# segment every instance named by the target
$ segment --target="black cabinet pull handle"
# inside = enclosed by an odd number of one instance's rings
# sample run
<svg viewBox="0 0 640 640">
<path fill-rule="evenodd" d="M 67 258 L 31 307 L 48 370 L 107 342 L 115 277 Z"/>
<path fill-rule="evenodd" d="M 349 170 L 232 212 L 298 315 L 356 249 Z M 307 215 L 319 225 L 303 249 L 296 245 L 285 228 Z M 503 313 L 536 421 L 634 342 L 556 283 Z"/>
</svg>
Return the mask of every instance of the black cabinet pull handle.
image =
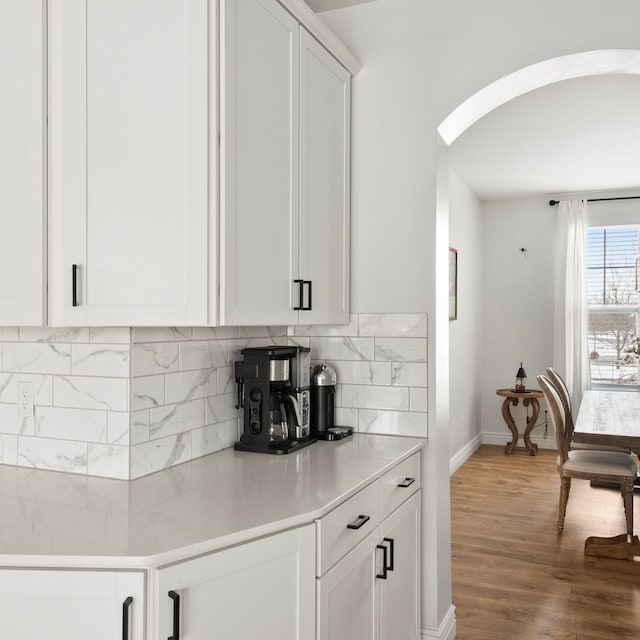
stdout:
<svg viewBox="0 0 640 640">
<path fill-rule="evenodd" d="M 389 547 L 390 553 L 389 552 L 390 560 L 387 569 L 390 571 L 394 571 L 394 561 L 395 553 L 394 548 L 395 546 L 393 538 L 385 537 L 384 536 L 383 541 L 389 543 Z"/>
<path fill-rule="evenodd" d="M 298 285 L 298 305 L 293 307 L 293 310 L 304 310 L 303 300 L 304 292 L 303 288 L 305 281 L 300 279 L 294 279 L 294 283 Z"/>
<path fill-rule="evenodd" d="M 408 477 L 397 485 L 397 486 L 401 488 L 406 488 L 410 486 L 415 482 L 415 478 L 413 478 Z"/>
<path fill-rule="evenodd" d="M 303 310 L 312 310 L 312 281 L 308 280 L 310 281 L 303 281 L 305 282 L 303 283 L 308 285 L 308 304 L 307 306 L 303 306 Z"/>
<path fill-rule="evenodd" d="M 357 530 L 359 529 L 370 520 L 370 517 L 366 515 L 359 515 L 355 522 L 352 523 L 347 525 L 347 529 Z"/>
<path fill-rule="evenodd" d="M 78 306 L 77 289 L 77 285 L 78 265 L 73 263 L 72 268 L 72 306 Z"/>
<path fill-rule="evenodd" d="M 133 597 L 129 596 L 124 601 L 122 605 L 122 640 L 129 640 L 129 612 L 130 606 L 133 601 Z"/>
<path fill-rule="evenodd" d="M 173 634 L 167 640 L 179 640 L 180 636 L 180 595 L 173 590 L 168 592 L 168 596 L 173 600 Z"/>
<path fill-rule="evenodd" d="M 382 573 L 376 574 L 377 578 L 386 580 L 388 577 L 387 573 L 388 567 L 387 565 L 388 563 L 387 547 L 384 545 L 376 545 L 376 549 L 379 549 L 383 551 L 383 560 Z"/>
</svg>

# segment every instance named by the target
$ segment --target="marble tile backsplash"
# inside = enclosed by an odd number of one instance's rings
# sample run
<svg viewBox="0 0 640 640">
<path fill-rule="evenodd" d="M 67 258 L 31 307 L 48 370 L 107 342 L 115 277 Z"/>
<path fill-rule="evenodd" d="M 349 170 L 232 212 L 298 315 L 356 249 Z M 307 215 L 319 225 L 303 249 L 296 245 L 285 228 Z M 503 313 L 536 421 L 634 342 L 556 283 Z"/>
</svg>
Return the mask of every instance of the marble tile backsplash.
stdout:
<svg viewBox="0 0 640 640">
<path fill-rule="evenodd" d="M 349 325 L 331 326 L 293 326 L 291 342 L 310 347 L 313 362 L 327 361 L 336 370 L 338 381 L 336 418 L 340 424 L 353 427 L 360 432 L 427 437 L 427 314 L 351 314 Z"/>
<path fill-rule="evenodd" d="M 337 416 L 339 423 L 355 427 L 355 431 L 427 437 L 427 314 L 352 314 L 348 325 L 333 326 L 184 328 L 0 328 L 0 463 L 113 478 L 134 479 L 231 446 L 239 436 L 241 412 L 235 408 L 236 392 L 232 366 L 242 348 L 275 344 L 300 344 L 311 348 L 313 362 L 327 361 L 338 371 Z M 34 401 L 33 415 L 18 416 L 18 394 L 23 382 L 30 386 Z"/>
<path fill-rule="evenodd" d="M 129 414 L 130 330 L 126 328 L 117 329 L 5 327 L 0 329 L 0 462 L 5 464 L 119 478 L 129 478 Z M 34 408 L 31 416 L 19 417 L 17 403 L 20 384 L 25 382 L 32 391 Z"/>
<path fill-rule="evenodd" d="M 287 327 L 269 327 L 233 328 L 132 329 L 131 426 L 131 459 L 130 478 L 134 479 L 231 446 L 238 438 L 240 411 L 236 409 L 236 389 L 232 363 L 240 358 L 240 350 L 246 347 L 287 343 Z"/>
<path fill-rule="evenodd" d="M 232 445 L 238 436 L 238 416 L 232 365 L 243 347 L 287 342 L 286 328 L 75 328 L 65 329 L 27 328 L 0 328 L 0 463 L 36 468 L 123 479 L 132 479 L 187 461 Z M 18 417 L 18 389 L 21 383 L 30 383 L 34 400 L 33 416 Z"/>
</svg>

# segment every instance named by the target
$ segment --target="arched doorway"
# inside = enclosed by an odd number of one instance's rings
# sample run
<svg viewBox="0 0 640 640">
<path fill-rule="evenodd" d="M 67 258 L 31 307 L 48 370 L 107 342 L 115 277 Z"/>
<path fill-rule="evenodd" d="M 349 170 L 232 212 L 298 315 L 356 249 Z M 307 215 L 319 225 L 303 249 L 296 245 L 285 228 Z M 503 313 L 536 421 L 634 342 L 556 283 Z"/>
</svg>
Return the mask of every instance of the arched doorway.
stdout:
<svg viewBox="0 0 640 640">
<path fill-rule="evenodd" d="M 450 113 L 436 129 L 445 145 L 449 146 L 465 131 L 486 114 L 503 104 L 532 90 L 561 81 L 585 76 L 619 74 L 640 74 L 640 50 L 613 49 L 591 51 L 553 58 L 524 68 L 501 78 L 492 83 L 469 98 Z"/>
<path fill-rule="evenodd" d="M 448 267 L 449 223 L 448 171 L 449 167 L 448 151 L 451 144 L 483 117 L 506 103 L 537 89 L 564 81 L 590 76 L 633 75 L 640 76 L 640 50 L 620 49 L 609 49 L 583 52 L 549 59 L 523 68 L 499 79 L 472 95 L 449 114 L 436 129 L 438 134 L 435 239 L 436 262 L 435 323 L 437 338 L 432 344 L 433 366 L 430 372 L 439 385 L 432 398 L 436 421 L 440 417 L 444 422 L 441 426 L 446 430 L 449 419 L 449 389 L 445 383 L 449 381 Z"/>
<path fill-rule="evenodd" d="M 471 96 L 448 115 L 438 126 L 437 173 L 435 231 L 435 280 L 434 321 L 435 335 L 430 337 L 430 362 L 429 379 L 436 381 L 436 389 L 432 389 L 429 399 L 432 417 L 435 423 L 433 431 L 439 435 L 448 434 L 450 421 L 449 408 L 449 346 L 448 289 L 449 210 L 448 193 L 449 146 L 463 133 L 482 117 L 506 103 L 533 90 L 562 81 L 588 76 L 622 74 L 640 75 L 640 50 L 598 50 L 554 58 L 521 69 L 497 80 Z"/>
</svg>

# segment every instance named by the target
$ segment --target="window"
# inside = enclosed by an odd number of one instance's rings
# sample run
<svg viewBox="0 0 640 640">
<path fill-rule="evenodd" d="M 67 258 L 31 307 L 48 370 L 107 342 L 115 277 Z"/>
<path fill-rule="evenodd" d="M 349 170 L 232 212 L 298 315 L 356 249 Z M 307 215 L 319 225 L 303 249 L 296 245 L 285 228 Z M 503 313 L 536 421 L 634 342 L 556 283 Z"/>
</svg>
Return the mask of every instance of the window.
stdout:
<svg viewBox="0 0 640 640">
<path fill-rule="evenodd" d="M 593 385 L 639 385 L 639 358 L 628 352 L 638 334 L 639 325 L 638 260 L 640 245 L 640 225 L 628 226 L 592 227 L 587 230 L 587 281 L 588 333 L 591 376 Z"/>
</svg>

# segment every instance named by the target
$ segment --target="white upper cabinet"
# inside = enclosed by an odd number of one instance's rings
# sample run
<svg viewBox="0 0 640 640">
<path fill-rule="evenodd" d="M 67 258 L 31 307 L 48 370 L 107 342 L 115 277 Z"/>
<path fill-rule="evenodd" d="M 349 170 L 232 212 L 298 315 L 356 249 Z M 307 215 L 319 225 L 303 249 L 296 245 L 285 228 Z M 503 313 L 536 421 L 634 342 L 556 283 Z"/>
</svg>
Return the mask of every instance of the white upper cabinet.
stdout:
<svg viewBox="0 0 640 640">
<path fill-rule="evenodd" d="M 300 102 L 300 206 L 299 250 L 300 277 L 312 284 L 311 302 L 305 298 L 305 305 L 311 308 L 300 313 L 300 322 L 307 324 L 345 324 L 349 322 L 350 191 L 350 73 L 302 27 L 301 29 L 300 48 L 301 71 Z"/>
<path fill-rule="evenodd" d="M 215 318 L 217 165 L 216 6 L 206 0 L 50 0 L 50 62 L 50 325 L 198 325 Z M 209 273 L 208 250 L 214 270 Z"/>
<path fill-rule="evenodd" d="M 45 18 L 43 0 L 1 0 L 0 6 L 0 250 L 0 325 L 43 325 L 45 320 L 46 188 L 45 115 Z"/>
<path fill-rule="evenodd" d="M 223 41 L 221 67 L 221 214 L 220 323 L 229 325 L 323 323 L 348 323 L 349 289 L 349 167 L 350 75 L 322 46 L 318 44 L 276 0 L 222 0 Z"/>
<path fill-rule="evenodd" d="M 297 245 L 298 225 L 298 138 L 299 26 L 296 20 L 274 0 L 223 0 L 221 5 L 222 37 L 221 82 L 221 133 L 222 139 L 220 228 L 221 246 L 221 297 L 220 308 L 222 324 L 294 324 L 297 320 L 293 296 L 298 269 Z"/>
</svg>

